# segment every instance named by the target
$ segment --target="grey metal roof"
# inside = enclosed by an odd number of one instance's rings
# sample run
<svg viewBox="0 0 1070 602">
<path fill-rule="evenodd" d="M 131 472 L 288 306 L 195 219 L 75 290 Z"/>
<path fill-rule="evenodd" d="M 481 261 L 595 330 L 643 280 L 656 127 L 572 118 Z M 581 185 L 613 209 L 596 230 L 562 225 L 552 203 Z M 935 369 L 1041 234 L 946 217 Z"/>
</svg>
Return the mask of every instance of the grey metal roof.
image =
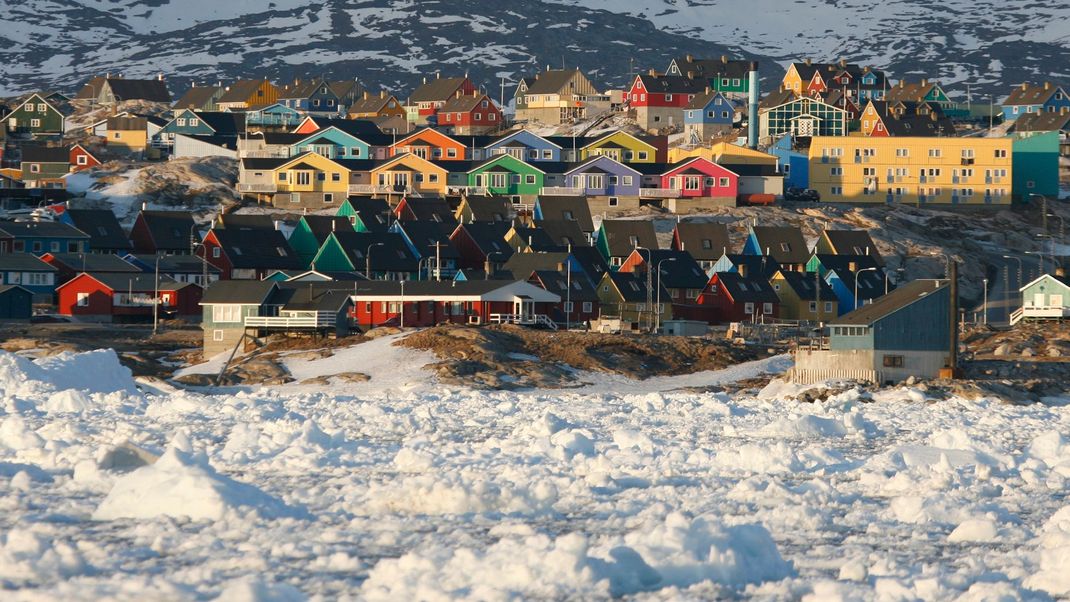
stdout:
<svg viewBox="0 0 1070 602">
<path fill-rule="evenodd" d="M 679 242 L 680 250 L 684 250 L 690 253 L 692 257 L 698 260 L 717 260 L 732 246 L 727 226 L 723 223 L 715 222 L 681 221 L 675 225 L 676 238 Z"/>
<path fill-rule="evenodd" d="M 89 236 L 77 228 L 61 222 L 31 221 L 24 222 L 8 221 L 0 221 L 0 233 L 6 233 L 15 238 L 26 237 L 80 239 L 88 239 Z"/>
<path fill-rule="evenodd" d="M 830 322 L 831 325 L 863 325 L 868 326 L 885 317 L 927 296 L 948 286 L 948 281 L 944 280 L 925 279 L 912 281 L 901 286 L 887 295 L 876 299 L 873 303 L 865 305 Z"/>
<path fill-rule="evenodd" d="M 30 253 L 17 253 L 4 253 L 0 254 L 0 271 L 30 271 L 51 272 L 58 271 L 55 267 L 43 261 Z"/>
<path fill-rule="evenodd" d="M 202 297 L 201 304 L 262 304 L 277 287 L 276 283 L 272 281 L 246 280 L 219 280 L 209 286 Z"/>
<path fill-rule="evenodd" d="M 606 236 L 606 247 L 612 257 L 623 257 L 628 255 L 638 246 L 650 249 L 658 249 L 658 244 L 653 222 L 646 220 L 602 220 L 600 236 Z"/>
<path fill-rule="evenodd" d="M 66 214 L 76 228 L 87 234 L 90 238 L 90 248 L 96 250 L 124 250 L 133 248 L 127 234 L 112 211 L 105 209 L 67 209 Z"/>
</svg>

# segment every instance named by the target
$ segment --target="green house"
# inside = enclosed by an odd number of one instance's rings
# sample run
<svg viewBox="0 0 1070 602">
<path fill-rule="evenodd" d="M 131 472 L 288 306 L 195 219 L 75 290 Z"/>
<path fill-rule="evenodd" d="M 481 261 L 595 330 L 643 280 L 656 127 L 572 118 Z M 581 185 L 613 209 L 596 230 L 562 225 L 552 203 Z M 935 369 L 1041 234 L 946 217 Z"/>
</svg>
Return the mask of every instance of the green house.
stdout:
<svg viewBox="0 0 1070 602">
<path fill-rule="evenodd" d="M 46 135 L 61 134 L 65 131 L 66 106 L 57 103 L 47 99 L 40 94 L 33 94 L 6 116 L 6 123 L 8 131 L 20 133 L 27 133 L 35 135 Z"/>
<path fill-rule="evenodd" d="M 345 216 L 327 216 L 307 215 L 301 217 L 290 236 L 289 243 L 301 261 L 303 266 L 309 266 L 320 250 L 332 232 L 340 230 L 354 231 L 355 227 Z"/>
<path fill-rule="evenodd" d="M 1034 195 L 1056 199 L 1059 195 L 1059 159 L 1060 137 L 1059 132 L 1027 133 L 1022 132 L 1012 142 L 1012 197 L 1018 201 L 1028 201 Z"/>
<path fill-rule="evenodd" d="M 489 194 L 503 195 L 539 195 L 544 184 L 545 172 L 509 155 L 500 155 L 467 172 L 468 185 L 472 187 L 485 188 Z"/>
</svg>

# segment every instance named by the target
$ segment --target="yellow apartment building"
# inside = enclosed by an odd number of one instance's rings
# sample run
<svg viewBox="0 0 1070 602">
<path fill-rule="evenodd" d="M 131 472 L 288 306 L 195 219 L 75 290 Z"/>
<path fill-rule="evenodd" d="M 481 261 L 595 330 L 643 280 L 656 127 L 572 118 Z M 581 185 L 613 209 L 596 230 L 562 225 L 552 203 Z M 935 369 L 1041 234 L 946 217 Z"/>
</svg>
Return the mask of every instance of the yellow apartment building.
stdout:
<svg viewBox="0 0 1070 602">
<path fill-rule="evenodd" d="M 848 137 L 813 137 L 809 152 L 809 186 L 819 193 L 822 201 L 856 203 L 893 203 L 985 206 L 990 205 L 1010 205 L 1012 196 L 1012 142 L 1010 138 L 910 137 L 880 138 L 852 136 Z"/>
</svg>

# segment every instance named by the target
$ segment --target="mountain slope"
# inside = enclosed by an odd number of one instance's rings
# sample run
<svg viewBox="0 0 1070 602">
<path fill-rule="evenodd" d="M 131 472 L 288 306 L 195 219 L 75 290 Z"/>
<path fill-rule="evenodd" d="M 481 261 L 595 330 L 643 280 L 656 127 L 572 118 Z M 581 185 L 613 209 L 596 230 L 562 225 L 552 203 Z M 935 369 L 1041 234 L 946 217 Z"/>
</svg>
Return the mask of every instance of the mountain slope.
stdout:
<svg viewBox="0 0 1070 602">
<path fill-rule="evenodd" d="M 260 75 L 283 79 L 323 74 L 336 78 L 356 77 L 374 88 L 382 85 L 405 94 L 425 76 L 440 71 L 446 76 L 467 72 L 497 97 L 503 76 L 509 83 L 548 64 L 582 67 L 599 85 L 624 86 L 636 70 L 664 69 L 671 57 L 687 54 L 710 57 L 728 54 L 760 59 L 767 87 L 778 80 L 786 63 L 805 56 L 820 60 L 848 59 L 889 69 L 895 77 L 931 77 L 963 90 L 967 81 L 980 96 L 994 91 L 998 100 L 1013 83 L 1028 80 L 1070 81 L 1070 5 L 1063 0 L 895 0 L 885 3 L 857 0 L 748 0 L 745 8 L 725 0 L 525 0 L 509 3 L 491 0 L 327 0 L 313 5 L 297 0 L 277 0 L 267 3 L 245 0 L 1 0 L 7 20 L 0 32 L 0 94 L 14 94 L 45 87 L 72 91 L 91 75 L 109 72 L 144 78 L 166 73 L 177 95 L 192 81 L 203 83 Z"/>
</svg>

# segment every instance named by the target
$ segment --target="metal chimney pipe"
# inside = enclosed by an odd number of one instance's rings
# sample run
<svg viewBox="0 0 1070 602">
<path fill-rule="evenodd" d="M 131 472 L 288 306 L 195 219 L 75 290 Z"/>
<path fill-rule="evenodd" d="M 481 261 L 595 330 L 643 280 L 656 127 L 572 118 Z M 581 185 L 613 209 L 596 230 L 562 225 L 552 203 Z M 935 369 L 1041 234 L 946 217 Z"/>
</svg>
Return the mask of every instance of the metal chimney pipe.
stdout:
<svg viewBox="0 0 1070 602">
<path fill-rule="evenodd" d="M 753 60 L 750 64 L 749 79 L 749 101 L 748 124 L 748 146 L 752 149 L 757 149 L 758 145 L 758 123 L 759 89 L 758 62 Z"/>
</svg>

